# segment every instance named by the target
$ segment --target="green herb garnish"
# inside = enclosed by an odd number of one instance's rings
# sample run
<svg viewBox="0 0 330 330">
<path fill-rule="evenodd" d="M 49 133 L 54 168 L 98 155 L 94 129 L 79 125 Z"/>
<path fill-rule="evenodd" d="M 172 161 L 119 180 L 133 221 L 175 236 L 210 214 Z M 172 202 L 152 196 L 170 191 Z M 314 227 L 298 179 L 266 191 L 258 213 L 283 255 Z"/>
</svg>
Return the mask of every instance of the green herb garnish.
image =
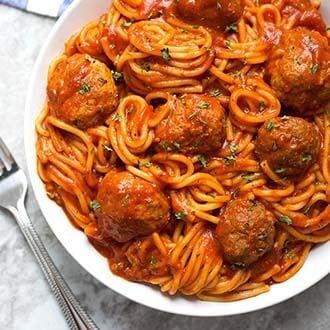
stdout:
<svg viewBox="0 0 330 330">
<path fill-rule="evenodd" d="M 170 55 L 169 50 L 168 48 L 163 48 L 161 51 L 162 56 L 166 61 L 170 61 L 172 60 L 172 56 Z"/>
<path fill-rule="evenodd" d="M 285 215 L 283 215 L 279 217 L 279 221 L 286 224 L 287 225 L 292 225 L 292 220 L 289 216 Z"/>
<path fill-rule="evenodd" d="M 201 109 L 208 109 L 210 107 L 210 103 L 203 101 L 199 103 L 198 107 Z"/>
<path fill-rule="evenodd" d="M 215 90 L 210 93 L 211 97 L 217 97 L 221 95 L 222 93 L 220 89 L 217 89 Z"/>
<path fill-rule="evenodd" d="M 265 110 L 265 102 L 263 101 L 262 100 L 259 104 L 259 111 L 262 112 Z"/>
<path fill-rule="evenodd" d="M 121 205 L 123 206 L 121 207 L 127 207 L 130 196 L 127 194 L 124 199 L 124 200 Z"/>
<path fill-rule="evenodd" d="M 224 163 L 227 167 L 228 166 L 232 164 L 235 164 L 236 162 L 236 157 L 235 155 L 231 155 L 224 158 Z"/>
<path fill-rule="evenodd" d="M 308 162 L 313 160 L 313 159 L 312 155 L 305 153 L 303 157 L 302 158 L 303 163 L 304 162 Z"/>
<path fill-rule="evenodd" d="M 200 155 L 198 158 L 198 159 L 200 162 L 203 168 L 207 168 L 207 161 L 204 155 Z"/>
<path fill-rule="evenodd" d="M 236 145 L 232 144 L 228 146 L 230 147 L 229 148 L 230 152 L 234 154 L 237 150 L 238 148 Z"/>
<path fill-rule="evenodd" d="M 114 118 L 114 121 L 121 122 L 124 120 L 123 116 L 122 116 L 118 114 L 116 114 Z"/>
<path fill-rule="evenodd" d="M 237 23 L 233 23 L 229 25 L 226 27 L 225 33 L 226 32 L 232 31 L 234 32 L 238 32 L 238 28 Z"/>
<path fill-rule="evenodd" d="M 127 28 L 131 26 L 133 22 L 131 21 L 125 21 L 121 23 L 121 27 Z"/>
<path fill-rule="evenodd" d="M 295 251 L 291 250 L 293 251 L 289 251 L 291 252 L 287 253 L 287 257 L 290 259 L 293 259 L 296 255 Z"/>
<path fill-rule="evenodd" d="M 274 122 L 270 121 L 269 121 L 266 126 L 266 130 L 269 131 L 273 130 L 273 129 L 275 126 Z"/>
<path fill-rule="evenodd" d="M 187 213 L 183 211 L 181 212 L 175 213 L 175 217 L 177 220 L 181 220 L 187 216 Z"/>
<path fill-rule="evenodd" d="M 225 46 L 230 49 L 232 49 L 232 41 L 228 40 L 225 41 Z"/>
<path fill-rule="evenodd" d="M 242 178 L 249 183 L 253 181 L 253 174 L 245 174 L 241 175 Z"/>
<path fill-rule="evenodd" d="M 90 203 L 90 207 L 91 207 L 93 211 L 95 211 L 101 207 L 100 203 L 95 200 L 94 200 Z"/>
<path fill-rule="evenodd" d="M 121 83 L 123 80 L 123 73 L 118 71 L 112 71 L 112 75 L 116 83 Z"/>
<path fill-rule="evenodd" d="M 319 70 L 319 65 L 316 64 L 312 66 L 311 69 L 310 68 L 312 74 L 316 74 Z"/>
<path fill-rule="evenodd" d="M 156 267 L 157 263 L 157 259 L 156 258 L 152 258 L 150 262 L 150 264 L 154 269 Z"/>
<path fill-rule="evenodd" d="M 85 82 L 84 82 L 79 90 L 79 93 L 82 95 L 90 91 L 91 89 L 91 85 L 89 83 Z"/>
</svg>

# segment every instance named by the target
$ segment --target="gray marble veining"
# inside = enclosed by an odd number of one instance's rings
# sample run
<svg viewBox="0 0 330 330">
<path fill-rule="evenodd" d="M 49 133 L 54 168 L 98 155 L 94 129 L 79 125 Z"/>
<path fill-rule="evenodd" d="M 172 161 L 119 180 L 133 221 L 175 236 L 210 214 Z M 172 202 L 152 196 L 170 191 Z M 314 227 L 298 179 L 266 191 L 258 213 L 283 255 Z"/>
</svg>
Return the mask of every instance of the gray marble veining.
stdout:
<svg viewBox="0 0 330 330">
<path fill-rule="evenodd" d="M 304 329 L 323 330 L 330 328 L 330 277 L 328 277 L 304 293 L 288 301 L 271 308 L 245 315 L 221 318 L 198 318 L 178 316 L 152 310 L 134 303 L 104 287 L 83 270 L 68 254 L 53 235 L 40 213 L 31 189 L 27 201 L 28 211 L 49 252 L 73 291 L 101 329 L 155 329 L 159 330 L 194 329 L 246 329 Z M 15 223 L 8 214 L 0 211 L 1 226 L 0 245 L 0 329 L 10 330 L 15 329 L 42 329 L 53 330 L 66 329 L 62 315 L 45 281 L 41 272 Z M 54 20 L 26 13 L 1 5 L 0 7 L 0 133 L 12 150 L 19 163 L 25 168 L 23 144 L 23 120 L 24 102 L 28 80 L 39 49 L 54 24 Z"/>
</svg>

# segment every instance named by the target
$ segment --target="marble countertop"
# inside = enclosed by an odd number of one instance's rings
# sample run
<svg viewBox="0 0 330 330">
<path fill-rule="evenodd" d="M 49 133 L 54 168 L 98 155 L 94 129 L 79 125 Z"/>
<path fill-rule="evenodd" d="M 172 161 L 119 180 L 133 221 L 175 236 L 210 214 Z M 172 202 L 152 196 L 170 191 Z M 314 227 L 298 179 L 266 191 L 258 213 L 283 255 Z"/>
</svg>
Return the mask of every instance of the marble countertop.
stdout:
<svg viewBox="0 0 330 330">
<path fill-rule="evenodd" d="M 199 318 L 178 316 L 156 311 L 137 304 L 113 292 L 94 279 L 76 263 L 60 244 L 46 223 L 41 214 L 30 188 L 27 200 L 28 211 L 50 254 L 73 291 L 101 329 L 210 329 L 311 329 L 316 330 L 329 329 L 330 321 L 330 276 L 302 294 L 286 302 L 264 310 L 239 316 L 219 318 Z M 0 211 L 1 224 L 0 247 L 0 329 L 34 329 L 60 330 L 66 328 L 66 324 L 54 298 L 33 256 L 13 219 L 6 213 Z M 23 115 L 26 90 L 32 67 L 42 43 L 46 38 L 55 22 L 51 19 L 22 12 L 0 4 L 0 111 L 1 115 L 0 126 L 0 134 L 10 147 L 21 166 L 26 170 L 23 142 Z"/>
</svg>

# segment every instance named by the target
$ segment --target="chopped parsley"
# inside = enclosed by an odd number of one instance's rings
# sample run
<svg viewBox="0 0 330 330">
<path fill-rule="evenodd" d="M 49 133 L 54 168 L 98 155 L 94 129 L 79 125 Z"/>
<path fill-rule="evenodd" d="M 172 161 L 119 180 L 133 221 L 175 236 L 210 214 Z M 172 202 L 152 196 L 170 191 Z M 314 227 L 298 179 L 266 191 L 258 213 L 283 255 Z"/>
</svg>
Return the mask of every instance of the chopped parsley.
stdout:
<svg viewBox="0 0 330 330">
<path fill-rule="evenodd" d="M 232 41 L 228 40 L 225 41 L 225 46 L 230 49 L 232 49 Z"/>
<path fill-rule="evenodd" d="M 233 23 L 229 25 L 226 27 L 225 33 L 226 32 L 232 31 L 234 32 L 238 32 L 238 28 L 237 23 Z"/>
<path fill-rule="evenodd" d="M 175 213 L 175 217 L 177 220 L 181 220 L 187 216 L 187 213 L 183 211 L 181 212 Z"/>
<path fill-rule="evenodd" d="M 127 28 L 131 26 L 133 22 L 134 21 L 125 21 L 121 23 L 121 27 Z"/>
<path fill-rule="evenodd" d="M 201 101 L 198 106 L 200 109 L 208 109 L 210 107 L 210 103 L 203 101 Z"/>
<path fill-rule="evenodd" d="M 178 150 L 182 149 L 181 148 L 181 145 L 177 142 L 173 142 L 173 146 Z"/>
<path fill-rule="evenodd" d="M 193 112 L 188 118 L 191 120 L 195 118 L 196 118 L 199 113 L 199 111 L 197 110 Z"/>
<path fill-rule="evenodd" d="M 266 126 L 266 130 L 268 131 L 272 131 L 275 126 L 274 122 L 270 121 L 269 121 Z"/>
<path fill-rule="evenodd" d="M 236 162 L 236 157 L 235 155 L 231 155 L 224 158 L 224 163 L 226 166 L 230 166 L 231 164 L 235 164 Z"/>
<path fill-rule="evenodd" d="M 312 155 L 311 155 L 307 153 L 306 152 L 302 158 L 303 163 L 304 162 L 308 162 L 313 160 L 313 159 Z"/>
<path fill-rule="evenodd" d="M 307 216 L 309 213 L 311 208 L 308 206 L 306 206 L 303 210 L 303 214 Z"/>
<path fill-rule="evenodd" d="M 152 258 L 150 262 L 150 264 L 154 269 L 156 267 L 157 263 L 157 259 L 156 258 Z"/>
<path fill-rule="evenodd" d="M 265 110 L 265 102 L 263 101 L 262 100 L 259 104 L 259 111 L 262 112 Z"/>
<path fill-rule="evenodd" d="M 275 170 L 275 173 L 278 174 L 284 173 L 286 170 L 286 168 L 279 168 Z"/>
<path fill-rule="evenodd" d="M 230 152 L 234 154 L 237 150 L 237 146 L 233 144 L 229 145 L 229 148 Z"/>
<path fill-rule="evenodd" d="M 149 62 L 144 62 L 142 65 L 143 70 L 147 72 L 149 72 L 151 68 L 151 66 Z"/>
<path fill-rule="evenodd" d="M 293 251 L 291 251 L 287 253 L 287 257 L 290 259 L 293 259 L 296 255 L 295 251 L 291 250 Z"/>
<path fill-rule="evenodd" d="M 79 92 L 82 96 L 83 95 L 90 91 L 91 89 L 91 85 L 89 83 L 85 82 L 84 82 L 79 90 Z"/>
<path fill-rule="evenodd" d="M 292 225 L 292 220 L 289 216 L 285 215 L 283 215 L 279 217 L 279 221 L 287 225 Z"/>
<path fill-rule="evenodd" d="M 121 122 L 124 120 L 123 116 L 116 114 L 114 118 L 114 121 Z"/>
<path fill-rule="evenodd" d="M 198 159 L 200 162 L 203 168 L 207 168 L 207 161 L 204 155 L 200 155 L 198 158 Z"/>
<path fill-rule="evenodd" d="M 123 73 L 118 71 L 112 71 L 112 75 L 116 83 L 121 83 L 123 80 Z"/>
<path fill-rule="evenodd" d="M 167 61 L 171 61 L 172 59 L 172 57 L 169 52 L 169 48 L 163 48 L 161 51 L 162 57 Z"/>
<path fill-rule="evenodd" d="M 150 168 L 154 165 L 153 164 L 151 161 L 144 162 L 146 163 L 140 163 L 142 162 L 138 161 L 138 165 L 139 169 L 142 169 L 143 167 Z"/>
<path fill-rule="evenodd" d="M 127 207 L 130 196 L 127 194 L 124 199 L 124 200 L 121 205 L 123 207 Z"/>
<path fill-rule="evenodd" d="M 220 89 L 217 89 L 215 90 L 210 93 L 211 97 L 217 97 L 221 95 L 222 93 Z"/>
<path fill-rule="evenodd" d="M 90 207 L 91 207 L 93 211 L 95 211 L 101 207 L 100 203 L 95 200 L 94 200 L 90 203 Z"/>
<path fill-rule="evenodd" d="M 253 174 L 245 174 L 241 175 L 241 176 L 244 180 L 248 182 L 248 183 L 253 181 Z"/>
<path fill-rule="evenodd" d="M 168 152 L 174 151 L 173 150 L 170 146 L 169 147 L 165 141 L 161 141 L 159 144 L 161 148 L 167 151 Z"/>
<path fill-rule="evenodd" d="M 314 65 L 310 68 L 312 74 L 316 74 L 319 70 L 319 65 L 316 64 Z"/>
<path fill-rule="evenodd" d="M 301 65 L 303 62 L 302 58 L 299 56 L 295 56 L 295 60 L 298 65 Z"/>
</svg>

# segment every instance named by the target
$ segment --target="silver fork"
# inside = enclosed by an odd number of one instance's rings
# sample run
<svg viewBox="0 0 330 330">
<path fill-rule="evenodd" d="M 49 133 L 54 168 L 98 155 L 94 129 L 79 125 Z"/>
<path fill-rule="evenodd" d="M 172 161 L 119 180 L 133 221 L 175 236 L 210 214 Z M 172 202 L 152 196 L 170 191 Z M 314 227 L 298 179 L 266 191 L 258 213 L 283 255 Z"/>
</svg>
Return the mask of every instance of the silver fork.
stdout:
<svg viewBox="0 0 330 330">
<path fill-rule="evenodd" d="M 26 239 L 40 265 L 43 272 L 58 302 L 70 329 L 79 329 L 97 330 L 98 328 L 94 322 L 81 306 L 61 275 L 47 252 L 28 215 L 25 209 L 25 200 L 27 189 L 27 180 L 24 172 L 20 169 L 0 136 L 0 207 L 6 209 L 14 216 Z"/>
</svg>

